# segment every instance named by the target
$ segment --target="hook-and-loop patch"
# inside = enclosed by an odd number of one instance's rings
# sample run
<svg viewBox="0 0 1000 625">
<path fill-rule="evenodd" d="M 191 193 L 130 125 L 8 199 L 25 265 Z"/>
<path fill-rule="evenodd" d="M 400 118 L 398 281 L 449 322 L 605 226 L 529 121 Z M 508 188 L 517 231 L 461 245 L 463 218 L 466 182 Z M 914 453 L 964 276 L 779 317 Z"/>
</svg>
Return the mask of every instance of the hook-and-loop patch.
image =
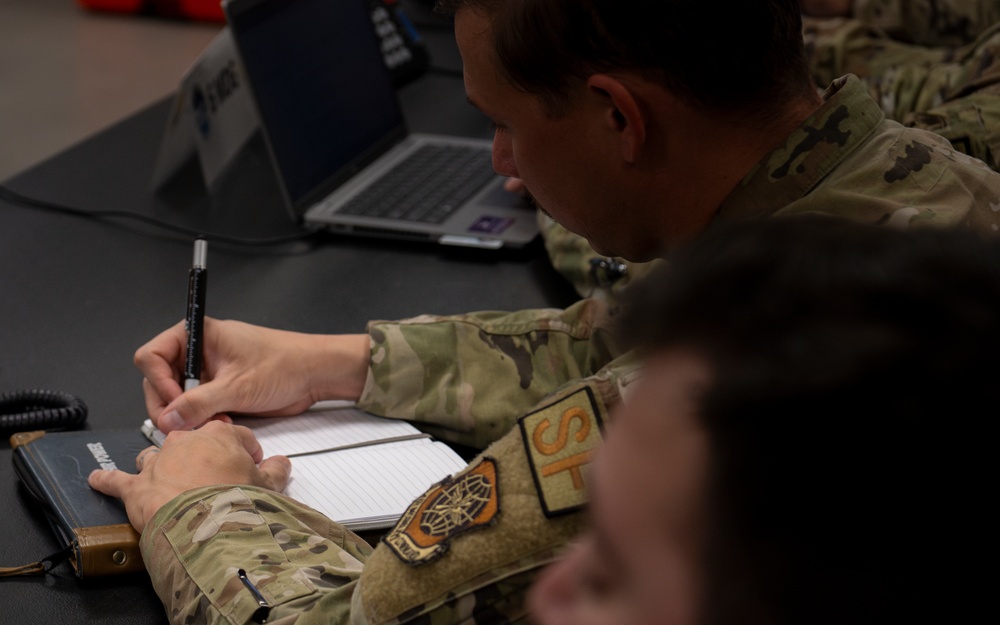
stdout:
<svg viewBox="0 0 1000 625">
<path fill-rule="evenodd" d="M 496 462 L 492 457 L 485 456 L 462 472 L 446 479 L 434 486 L 411 504 L 392 530 L 382 540 L 402 561 L 412 565 L 424 564 L 444 554 L 449 547 L 452 538 L 468 531 L 492 525 L 499 512 L 498 472 Z"/>
<path fill-rule="evenodd" d="M 587 503 L 586 476 L 593 454 L 601 443 L 603 422 L 601 407 L 590 388 L 584 387 L 555 402 L 521 418 L 519 424 L 542 509 L 546 516 L 550 517 L 580 509 Z"/>
</svg>

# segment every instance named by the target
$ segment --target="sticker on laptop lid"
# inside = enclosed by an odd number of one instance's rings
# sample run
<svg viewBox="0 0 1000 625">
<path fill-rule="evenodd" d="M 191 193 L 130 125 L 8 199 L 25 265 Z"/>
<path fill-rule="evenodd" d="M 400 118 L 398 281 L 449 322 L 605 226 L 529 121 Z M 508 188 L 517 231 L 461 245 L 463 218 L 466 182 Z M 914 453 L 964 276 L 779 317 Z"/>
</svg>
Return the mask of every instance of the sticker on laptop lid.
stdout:
<svg viewBox="0 0 1000 625">
<path fill-rule="evenodd" d="M 471 232 L 491 234 L 501 234 L 511 226 L 514 222 L 514 218 L 504 217 L 482 216 L 475 221 L 468 229 Z"/>
<path fill-rule="evenodd" d="M 430 489 L 411 504 L 392 530 L 382 540 L 401 561 L 414 566 L 424 564 L 444 555 L 448 550 L 451 540 L 463 533 L 492 525 L 499 514 L 498 474 L 496 462 L 492 457 L 483 457 L 476 463 L 457 475 L 447 478 Z"/>
<path fill-rule="evenodd" d="M 519 424 L 540 502 L 546 516 L 550 517 L 580 509 L 587 503 L 586 477 L 593 454 L 602 440 L 601 430 L 603 423 L 601 407 L 589 387 L 584 387 L 551 404 L 521 418 Z"/>
</svg>

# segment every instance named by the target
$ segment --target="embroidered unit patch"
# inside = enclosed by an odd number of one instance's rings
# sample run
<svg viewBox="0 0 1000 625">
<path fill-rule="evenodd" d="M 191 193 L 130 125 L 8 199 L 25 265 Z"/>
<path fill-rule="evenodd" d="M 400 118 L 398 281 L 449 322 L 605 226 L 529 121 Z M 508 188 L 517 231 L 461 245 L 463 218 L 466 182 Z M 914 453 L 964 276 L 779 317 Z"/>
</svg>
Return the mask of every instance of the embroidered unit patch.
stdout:
<svg viewBox="0 0 1000 625">
<path fill-rule="evenodd" d="M 394 528 L 382 540 L 402 561 L 412 565 L 423 564 L 443 555 L 447 550 L 452 538 L 465 532 L 490 525 L 494 522 L 499 512 L 499 499 L 496 461 L 492 457 L 482 457 L 479 462 L 454 477 L 447 478 L 432 488 L 411 504 Z"/>
<path fill-rule="evenodd" d="M 547 517 L 551 517 L 581 508 L 587 501 L 585 477 L 592 455 L 602 440 L 601 429 L 603 424 L 600 407 L 589 387 L 585 387 L 554 403 L 520 419 L 519 424 L 542 508 Z"/>
</svg>

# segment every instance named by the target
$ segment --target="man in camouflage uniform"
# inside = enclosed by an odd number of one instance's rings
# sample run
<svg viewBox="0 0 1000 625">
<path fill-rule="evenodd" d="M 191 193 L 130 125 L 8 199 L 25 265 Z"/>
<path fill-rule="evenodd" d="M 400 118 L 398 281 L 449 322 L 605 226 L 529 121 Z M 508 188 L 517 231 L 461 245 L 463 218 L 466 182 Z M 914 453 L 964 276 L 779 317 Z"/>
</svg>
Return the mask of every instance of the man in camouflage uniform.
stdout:
<svg viewBox="0 0 1000 625">
<path fill-rule="evenodd" d="M 957 150 L 972 155 L 1000 171 L 1000 0 L 803 0 L 804 38 L 813 80 L 823 89 L 840 76 L 851 73 L 860 77 L 887 117 L 908 126 L 926 129 L 948 138 Z M 538 218 L 552 265 L 571 282 L 582 297 L 599 297 L 614 302 L 624 289 L 649 271 L 652 266 L 619 258 L 606 258 L 595 252 L 585 240 L 543 215 Z"/>
<path fill-rule="evenodd" d="M 176 380 L 184 359 L 184 324 L 170 328 L 138 351 L 149 413 L 162 429 L 173 431 L 160 453 L 142 454 L 138 476 L 102 471 L 90 476 L 94 488 L 123 498 L 133 524 L 143 532 L 142 551 L 153 582 L 173 621 L 246 622 L 265 602 L 272 622 L 404 623 L 494 623 L 524 619 L 523 596 L 532 579 L 582 527 L 588 463 L 612 407 L 625 400 L 640 369 L 637 355 L 620 348 L 609 329 L 614 312 L 599 299 L 588 298 L 563 311 L 488 312 L 369 323 L 368 334 L 337 336 L 302 335 L 207 318 L 205 364 L 209 378 L 185 393 Z M 589 239 L 599 251 L 643 262 L 717 224 L 765 217 L 822 214 L 896 228 L 958 226 L 992 233 L 1000 224 L 1000 175 L 935 135 L 887 121 L 858 78 L 837 79 L 820 98 L 805 65 L 798 4 L 792 0 L 667 3 L 675 18 L 665 22 L 634 18 L 649 7 L 639 2 L 459 0 L 451 3 L 469 98 L 497 123 L 493 162 L 500 173 L 520 178 L 551 217 Z M 448 439 L 486 449 L 465 469 L 420 497 L 374 551 L 333 522 L 271 491 L 287 482 L 290 466 L 284 458 L 262 459 L 259 446 L 246 431 L 215 421 L 195 431 L 184 431 L 221 413 L 294 414 L 319 399 L 355 399 L 360 407 L 381 415 L 418 421 Z M 440 531 L 420 522 L 427 510 L 452 510 L 454 522 Z M 745 54 L 694 54 L 720 36 L 735 43 Z M 480 497 L 461 497 L 474 486 Z M 733 18 L 720 26 L 718 12 Z"/>
</svg>

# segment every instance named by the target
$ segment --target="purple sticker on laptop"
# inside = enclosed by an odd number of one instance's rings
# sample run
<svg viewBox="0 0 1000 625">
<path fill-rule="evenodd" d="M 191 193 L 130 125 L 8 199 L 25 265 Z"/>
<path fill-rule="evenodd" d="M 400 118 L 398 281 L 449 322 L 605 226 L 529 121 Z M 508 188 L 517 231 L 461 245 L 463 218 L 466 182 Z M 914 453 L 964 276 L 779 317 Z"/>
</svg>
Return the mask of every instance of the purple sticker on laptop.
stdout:
<svg viewBox="0 0 1000 625">
<path fill-rule="evenodd" d="M 493 234 L 499 234 L 503 232 L 514 222 L 514 218 L 504 217 L 500 217 L 484 216 L 479 218 L 469 227 L 469 231 L 474 232 Z"/>
</svg>

